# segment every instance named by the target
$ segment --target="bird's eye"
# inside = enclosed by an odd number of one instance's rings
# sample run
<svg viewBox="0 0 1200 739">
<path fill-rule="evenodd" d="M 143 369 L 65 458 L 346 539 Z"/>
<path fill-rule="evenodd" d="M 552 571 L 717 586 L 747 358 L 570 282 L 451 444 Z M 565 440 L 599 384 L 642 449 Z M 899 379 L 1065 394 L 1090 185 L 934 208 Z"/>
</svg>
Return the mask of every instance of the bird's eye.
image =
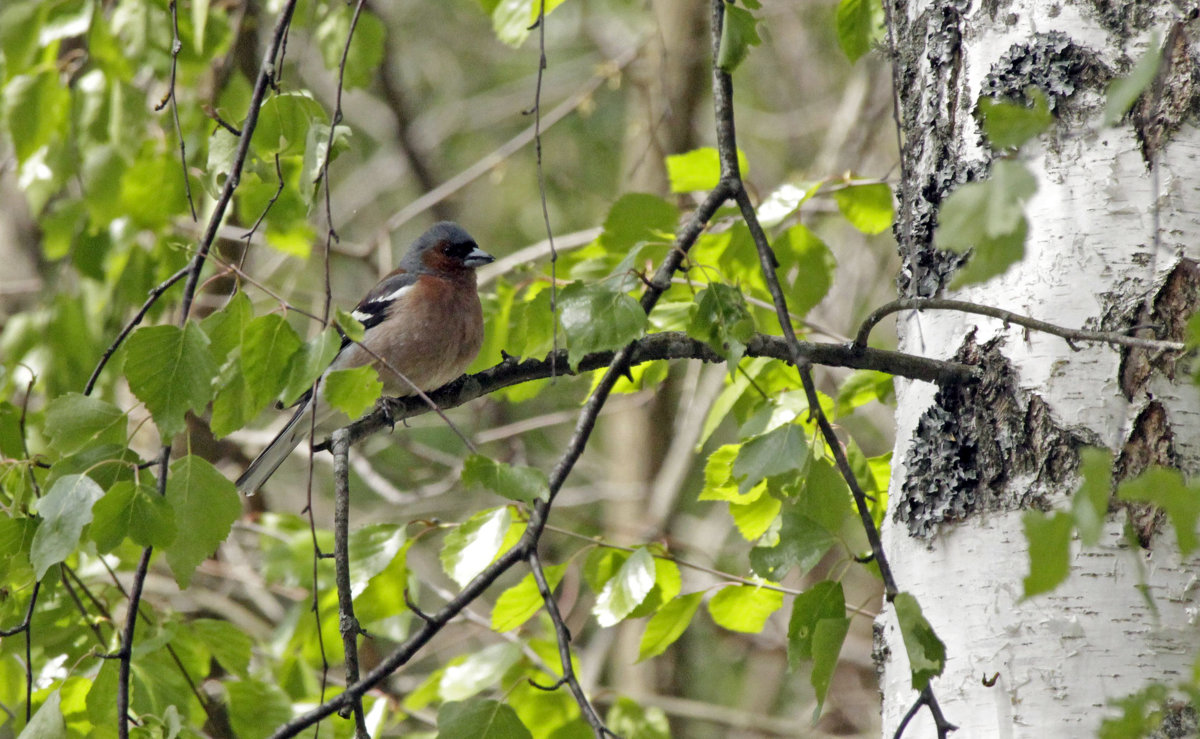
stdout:
<svg viewBox="0 0 1200 739">
<path fill-rule="evenodd" d="M 442 251 L 446 256 L 459 259 L 464 259 L 472 252 L 475 247 L 474 242 L 466 241 L 468 242 L 447 243 L 444 245 Z"/>
</svg>

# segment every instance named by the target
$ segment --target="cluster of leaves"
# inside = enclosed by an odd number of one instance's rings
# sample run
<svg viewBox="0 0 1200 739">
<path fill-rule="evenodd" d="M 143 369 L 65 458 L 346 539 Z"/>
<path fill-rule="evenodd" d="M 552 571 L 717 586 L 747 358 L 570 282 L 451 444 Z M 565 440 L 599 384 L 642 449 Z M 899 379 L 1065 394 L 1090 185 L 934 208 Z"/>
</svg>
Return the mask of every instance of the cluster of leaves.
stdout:
<svg viewBox="0 0 1200 739">
<path fill-rule="evenodd" d="M 99 356 L 150 291 L 188 262 L 194 242 L 189 212 L 205 213 L 229 179 L 253 84 L 230 61 L 239 29 L 199 0 L 176 20 L 154 2 L 130 0 L 107 12 L 87 0 L 46 3 L 22 0 L 0 9 L 0 70 L 3 122 L 46 259 L 59 267 L 64 286 L 42 307 L 15 317 L 4 327 L 0 412 L 0 624 L 18 624 L 32 606 L 26 637 L 0 642 L 0 704 L 21 706 L 26 668 L 38 674 L 29 736 L 114 734 L 119 662 L 98 657 L 121 649 L 117 614 L 126 594 L 113 572 L 132 572 L 148 546 L 160 551 L 179 588 L 194 587 L 201 563 L 232 532 L 258 548 L 268 586 L 295 590 L 332 582 L 332 564 L 312 552 L 332 550 L 332 534 L 295 517 L 268 513 L 252 533 L 233 530 L 242 509 L 231 484 L 201 453 L 180 454 L 166 469 L 152 469 L 146 459 L 198 423 L 221 439 L 251 424 L 271 402 L 290 403 L 311 385 L 342 340 L 332 328 L 304 341 L 295 313 L 260 313 L 241 291 L 201 319 L 170 326 L 171 292 L 149 308 L 147 323 L 122 344 L 91 395 L 80 394 Z M 498 281 L 486 301 L 489 331 L 481 365 L 501 356 L 541 357 L 562 337 L 572 369 L 589 353 L 616 349 L 650 331 L 678 330 L 707 343 L 729 362 L 727 386 L 709 412 L 701 443 L 711 444 L 699 500 L 725 505 L 748 550 L 747 575 L 685 593 L 679 561 L 658 544 L 621 548 L 590 543 L 546 568 L 552 589 L 577 566 L 599 628 L 643 618 L 642 660 L 660 655 L 683 635 L 703 604 L 713 624 L 733 632 L 758 633 L 793 593 L 787 632 L 789 665 L 807 667 L 817 700 L 823 702 L 850 622 L 840 581 L 824 577 L 799 592 L 779 584 L 790 572 L 809 573 L 823 561 L 849 562 L 867 547 L 847 488 L 814 428 L 794 375 L 774 361 L 743 359 L 750 337 L 775 325 L 767 288 L 748 229 L 728 212 L 693 247 L 685 274 L 648 318 L 635 298 L 644 272 L 666 254 L 682 215 L 677 203 L 637 192 L 614 202 L 596 242 L 562 259 L 557 318 L 550 309 L 550 283 L 545 274 L 515 274 Z M 217 720 L 213 701 L 193 689 L 204 679 L 218 679 L 227 720 L 237 735 L 262 735 L 323 694 L 322 665 L 341 660 L 336 592 L 325 586 L 310 602 L 296 597 L 273 634 L 252 634 L 229 621 L 191 616 L 145 602 L 133 654 L 132 712 L 147 731 L 173 736 Z M 493 631 L 521 635 L 456 657 L 432 672 L 397 710 L 373 696 L 364 701 L 371 728 L 390 726 L 437 704 L 438 726 L 448 736 L 480 735 L 479 726 L 510 727 L 514 735 L 569 737 L 588 732 L 569 693 L 530 686 L 558 680 L 557 648 L 534 581 L 528 575 L 499 594 L 490 614 Z M 310 255 L 317 174 L 352 140 L 307 90 L 278 90 L 262 105 L 233 203 L 236 222 L 261 225 L 266 246 L 301 259 Z M 883 233 L 892 223 L 892 196 L 886 184 L 847 180 L 788 185 L 771 194 L 761 206 L 792 312 L 801 318 L 829 292 L 835 267 L 831 250 L 797 215 L 805 201 L 827 190 L 848 222 L 866 234 Z M 358 621 L 380 639 L 402 640 L 413 620 L 395 594 L 423 589 L 407 563 L 411 546 L 425 537 L 391 522 L 360 527 L 350 538 L 352 589 Z M 516 541 L 525 527 L 525 507 L 513 504 L 479 511 L 458 524 L 430 526 L 446 576 L 462 586 Z M 546 478 L 539 470 L 472 456 L 462 479 L 524 504 L 545 496 Z M 944 653 L 911 597 L 896 600 L 918 688 L 939 671 Z M 329 70 L 339 66 L 351 9 L 314 2 L 304 10 L 312 40 Z M 365 86 L 383 57 L 383 24 L 368 12 L 360 18 L 345 70 L 345 87 Z M 713 187 L 719 176 L 716 151 L 702 149 L 667 159 L 672 190 L 680 195 Z M 890 377 L 856 372 L 822 407 L 836 421 L 891 393 Z M 733 70 L 759 40 L 753 2 L 729 6 L 719 65 Z M 371 369 L 327 377 L 325 396 L 353 418 L 380 393 Z M 664 736 L 663 713 L 618 698 L 605 720 L 621 735 Z M 888 456 L 868 458 L 851 442 L 850 461 L 879 521 L 886 506 Z M 537 2 L 484 2 L 501 39 L 518 44 L 541 9 Z M 636 369 L 624 390 L 658 384 L 668 369 L 663 363 Z M 175 95 L 180 123 L 150 113 L 165 91 Z M 512 404 L 534 397 L 541 382 L 497 393 Z M 214 67 L 228 68 L 228 79 L 213 86 Z M 72 48 L 87 49 L 75 67 Z"/>
</svg>

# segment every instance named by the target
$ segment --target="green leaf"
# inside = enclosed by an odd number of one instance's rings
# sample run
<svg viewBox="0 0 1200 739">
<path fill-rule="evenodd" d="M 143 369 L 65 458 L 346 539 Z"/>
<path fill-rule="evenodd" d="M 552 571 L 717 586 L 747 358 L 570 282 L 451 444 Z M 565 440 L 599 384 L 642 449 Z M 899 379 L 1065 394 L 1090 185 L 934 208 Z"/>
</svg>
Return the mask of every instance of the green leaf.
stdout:
<svg viewBox="0 0 1200 739">
<path fill-rule="evenodd" d="M 351 567 L 351 594 L 355 599 L 361 595 L 373 578 L 386 570 L 398 556 L 402 556 L 406 549 L 407 537 L 405 527 L 397 524 L 371 524 L 356 530 L 350 534 L 348 544 Z"/>
<path fill-rule="evenodd" d="M 596 241 L 609 252 L 624 255 L 633 250 L 640 243 L 668 241 L 675 230 L 679 216 L 679 208 L 660 197 L 646 193 L 627 193 L 619 198 L 610 208 L 603 225 L 603 231 Z"/>
<path fill-rule="evenodd" d="M 846 377 L 838 389 L 834 414 L 841 417 L 866 404 L 875 401 L 887 403 L 895 399 L 893 375 L 873 370 L 856 370 Z"/>
<path fill-rule="evenodd" d="M 68 734 L 61 703 L 60 690 L 54 690 L 45 700 L 16 739 L 66 739 Z"/>
<path fill-rule="evenodd" d="M 836 619 L 822 619 L 815 626 L 812 643 L 813 663 L 810 680 L 817 698 L 818 704 L 814 712 L 814 721 L 819 715 L 832 680 L 840 652 L 850 625 L 850 618 L 843 617 Z"/>
<path fill-rule="evenodd" d="M 1072 500 L 1072 512 L 1080 540 L 1086 546 L 1094 546 L 1099 540 L 1103 525 L 1108 513 L 1109 501 L 1113 491 L 1112 474 L 1112 453 L 1105 449 L 1089 447 L 1081 450 L 1080 472 L 1082 481 Z"/>
<path fill-rule="evenodd" d="M 845 619 L 846 615 L 843 589 L 841 583 L 829 580 L 816 583 L 795 598 L 788 628 L 788 663 L 791 670 L 797 669 L 803 661 L 812 661 L 814 657 L 814 640 L 817 624 L 823 620 L 838 619 Z"/>
<path fill-rule="evenodd" d="M 627 697 L 620 697 L 613 704 L 605 720 L 606 727 L 615 734 L 626 739 L 671 739 L 670 724 L 665 714 L 661 709 L 652 706 L 644 707 Z"/>
<path fill-rule="evenodd" d="M 1134 478 L 1122 481 L 1118 486 L 1117 495 L 1121 500 L 1146 502 L 1164 509 L 1175 530 L 1181 555 L 1186 556 L 1198 546 L 1196 526 L 1200 515 L 1200 489 L 1186 485 L 1179 470 L 1165 467 L 1153 466 Z"/>
<path fill-rule="evenodd" d="M 804 315 L 823 299 L 831 287 L 836 264 L 836 260 L 828 246 L 810 230 L 801 224 L 796 224 L 779 236 L 771 246 L 786 269 L 796 268 L 796 277 L 788 296 L 789 310 L 798 315 Z"/>
<path fill-rule="evenodd" d="M 613 626 L 632 612 L 646 597 L 654 586 L 656 581 L 656 570 L 654 559 L 646 548 L 642 547 L 635 550 L 625 561 L 612 577 L 607 580 L 597 598 L 593 611 L 601 627 Z"/>
<path fill-rule="evenodd" d="M 269 314 L 254 319 L 245 327 L 240 360 L 242 373 L 246 380 L 245 416 L 251 419 L 270 403 L 285 387 L 288 377 L 288 369 L 291 359 L 301 347 L 301 341 L 289 324 L 279 314 Z"/>
<path fill-rule="evenodd" d="M 50 143 L 60 132 L 67 122 L 71 101 L 69 87 L 60 83 L 58 70 L 54 67 L 35 75 L 18 75 L 9 80 L 0 97 L 0 111 L 19 161 L 24 162 L 40 148 Z"/>
<path fill-rule="evenodd" d="M 642 602 L 628 614 L 626 618 L 639 618 L 653 615 L 665 603 L 676 597 L 680 592 L 682 585 L 682 578 L 678 566 L 672 561 L 662 556 L 654 557 L 655 575 L 655 584 Z"/>
<path fill-rule="evenodd" d="M 1001 273 L 1023 256 L 1023 248 L 1028 226 L 1024 213 L 1024 203 L 1037 189 L 1037 181 L 1023 164 L 1010 160 L 999 160 L 994 163 L 992 178 L 984 182 L 968 183 L 960 187 L 946 199 L 939 214 L 939 223 L 935 236 L 937 248 L 963 252 L 974 247 L 970 263 L 954 278 L 957 285 L 979 282 Z"/>
<path fill-rule="evenodd" d="M 226 670 L 243 678 L 248 675 L 253 643 L 250 636 L 241 629 L 228 621 L 202 618 L 189 622 L 186 628 L 210 651 L 212 655 Z"/>
<path fill-rule="evenodd" d="M 749 47 L 758 45 L 762 42 L 756 31 L 757 20 L 750 11 L 726 1 L 724 5 L 725 13 L 717 61 L 717 67 L 727 73 L 731 73 L 742 63 L 749 52 Z"/>
<path fill-rule="evenodd" d="M 745 494 L 740 493 L 733 477 L 733 464 L 741 449 L 741 444 L 725 444 L 710 454 L 705 466 L 705 484 L 698 498 L 702 501 L 709 500 L 720 500 L 743 503 L 757 499 L 762 491 L 753 489 Z"/>
<path fill-rule="evenodd" d="M 108 552 L 118 546 L 127 536 L 140 546 L 166 547 L 176 538 L 176 526 L 174 512 L 169 502 L 157 493 L 152 487 L 136 484 L 132 481 L 121 481 L 112 486 L 102 499 L 96 502 L 93 509 L 94 520 L 91 529 L 90 535 L 100 552 Z"/>
<path fill-rule="evenodd" d="M 340 308 L 335 310 L 334 322 L 337 327 L 345 336 L 349 340 L 355 342 L 361 342 L 365 335 L 365 328 L 361 322 L 350 313 Z"/>
<path fill-rule="evenodd" d="M 1027 510 L 1021 515 L 1025 536 L 1029 546 L 1030 572 L 1023 582 L 1024 597 L 1028 598 L 1040 593 L 1051 591 L 1065 580 L 1069 575 L 1070 549 L 1073 520 L 1071 515 L 1060 511 L 1049 514 L 1034 510 Z"/>
<path fill-rule="evenodd" d="M 471 697 L 499 682 L 506 672 L 522 658 L 521 648 L 516 643 L 500 642 L 468 655 L 460 661 L 446 667 L 439 682 L 439 691 L 442 698 L 448 701 L 460 701 Z"/>
<path fill-rule="evenodd" d="M 681 193 L 712 190 L 719 183 L 721 174 L 720 159 L 717 149 L 710 147 L 702 147 L 680 154 L 667 156 L 665 160 L 671 191 Z M 748 175 L 749 165 L 743 151 L 737 150 L 737 157 L 740 171 L 743 176 Z"/>
<path fill-rule="evenodd" d="M 640 643 L 638 662 L 660 655 L 673 643 L 680 638 L 690 623 L 703 598 L 703 592 L 697 592 L 678 597 L 673 599 L 655 613 L 648 621 Z"/>
<path fill-rule="evenodd" d="M 320 103 L 304 92 L 287 92 L 270 96 L 260 110 L 258 124 L 253 133 L 251 144 L 257 155 L 269 161 L 275 153 L 284 156 L 295 156 L 304 154 L 309 127 L 315 122 L 327 123 L 326 114 Z"/>
<path fill-rule="evenodd" d="M 33 536 L 30 553 L 30 559 L 36 579 L 41 580 L 51 566 L 64 561 L 77 547 L 84 526 L 92 521 L 92 507 L 105 493 L 90 477 L 75 474 L 59 478 L 42 498 L 36 501 L 36 511 L 42 520 Z"/>
<path fill-rule="evenodd" d="M 737 480 L 739 492 L 745 493 L 761 480 L 801 469 L 808 457 L 808 448 L 805 430 L 801 424 L 786 423 L 743 444 L 733 465 L 733 478 Z"/>
<path fill-rule="evenodd" d="M 917 691 L 924 690 L 932 678 L 942 674 L 945 666 L 945 646 L 936 635 L 931 626 L 925 618 L 917 601 L 910 593 L 902 592 L 895 597 L 893 604 L 909 660 L 912 677 L 912 688 Z"/>
<path fill-rule="evenodd" d="M 584 356 L 594 352 L 619 349 L 643 335 L 647 323 L 645 312 L 637 301 L 625 293 L 613 291 L 599 285 L 573 282 L 559 292 L 560 319 L 568 341 L 568 364 L 575 370 Z"/>
<path fill-rule="evenodd" d="M 216 363 L 208 347 L 210 341 L 197 324 L 188 321 L 183 328 L 167 325 L 138 328 L 126 342 L 125 373 L 131 390 L 149 409 L 163 438 L 168 440 L 184 429 L 184 415 L 189 409 L 200 413 L 213 396 L 212 381 L 217 372 Z"/>
<path fill-rule="evenodd" d="M 1115 125 L 1129 110 L 1136 100 L 1153 80 L 1157 74 L 1161 63 L 1162 50 L 1157 32 L 1151 36 L 1147 49 L 1127 77 L 1113 79 L 1108 85 L 1104 119 L 1104 125 L 1109 126 Z"/>
<path fill-rule="evenodd" d="M 464 484 L 468 486 L 481 486 L 509 499 L 526 502 L 547 498 L 549 494 L 547 477 L 541 470 L 531 467 L 498 462 L 482 455 L 472 453 L 465 462 L 462 477 Z"/>
<path fill-rule="evenodd" d="M 279 726 L 291 718 L 291 706 L 287 695 L 279 686 L 262 682 L 258 680 L 244 680 L 222 681 L 222 686 L 228 694 L 230 720 L 235 736 L 243 737 L 254 736 L 266 736 Z"/>
<path fill-rule="evenodd" d="M 238 291 L 223 308 L 205 317 L 201 322 L 201 326 L 211 342 L 209 347 L 214 359 L 218 364 L 223 363 L 231 352 L 241 346 L 245 329 L 253 318 L 253 307 L 244 292 Z"/>
<path fill-rule="evenodd" d="M 55 452 L 64 456 L 71 454 L 90 444 L 125 444 L 127 419 L 124 413 L 111 403 L 77 393 L 67 393 L 52 400 L 47 406 L 45 412 L 45 431 Z"/>
<path fill-rule="evenodd" d="M 748 541 L 752 541 L 760 537 L 767 532 L 778 517 L 782 504 L 778 498 L 766 492 L 765 482 L 750 492 L 756 490 L 760 492 L 753 500 L 746 502 L 729 501 L 729 510 L 735 525 L 742 536 Z"/>
<path fill-rule="evenodd" d="M 878 16 L 882 15 L 882 7 L 878 0 L 839 0 L 836 16 L 836 28 L 839 45 L 852 63 L 868 52 L 878 24 Z"/>
<path fill-rule="evenodd" d="M 715 623 L 722 627 L 732 631 L 747 633 L 760 633 L 770 615 L 782 607 L 783 593 L 765 588 L 745 585 L 730 585 L 721 589 L 708 603 L 708 610 Z"/>
<path fill-rule="evenodd" d="M 165 548 L 168 563 L 180 588 L 186 588 L 197 566 L 215 551 L 218 545 L 228 536 L 233 524 L 240 516 L 242 507 L 234 485 L 205 460 L 193 454 L 173 461 L 166 487 L 166 499 L 175 512 L 175 519 L 187 526 L 185 535 L 176 536 L 174 541 Z"/>
<path fill-rule="evenodd" d="M 754 334 L 754 324 L 743 295 L 737 288 L 721 283 L 712 283 L 698 294 L 687 330 L 688 335 L 706 343 L 726 359 L 731 373 L 746 351 L 746 344 Z"/>
<path fill-rule="evenodd" d="M 996 149 L 1017 148 L 1044 132 L 1053 122 L 1053 115 L 1049 109 L 1047 98 L 1044 92 L 1036 88 L 1030 88 L 1029 96 L 1032 101 L 1032 107 L 1013 102 L 999 101 L 989 97 L 982 97 L 979 102 L 979 111 L 983 118 L 983 129 L 992 147 Z"/>
<path fill-rule="evenodd" d="M 479 512 L 446 535 L 440 558 L 444 570 L 459 586 L 465 586 L 500 554 L 502 545 L 511 524 L 511 515 L 507 506 Z"/>
<path fill-rule="evenodd" d="M 286 380 L 281 397 L 284 404 L 290 406 L 303 394 L 308 391 L 337 355 L 341 345 L 341 338 L 333 328 L 326 328 L 307 342 L 291 356 L 286 369 Z"/>
<path fill-rule="evenodd" d="M 347 43 L 352 15 L 352 7 L 335 8 L 319 25 L 315 34 L 326 68 L 331 71 L 338 72 L 344 51 L 346 55 L 343 84 L 346 90 L 366 87 L 376 78 L 380 64 L 384 62 L 384 39 L 386 32 L 383 24 L 374 13 L 364 10 L 360 14 L 347 51 Z"/>
<path fill-rule="evenodd" d="M 330 371 L 322 383 L 322 396 L 330 405 L 346 414 L 350 419 L 357 419 L 373 406 L 382 394 L 383 386 L 374 367 L 369 365 L 349 369 Z"/>
<path fill-rule="evenodd" d="M 800 512 L 799 507 L 794 505 L 784 509 L 778 543 L 772 547 L 757 547 L 751 550 L 749 557 L 752 568 L 758 575 L 777 582 L 793 567 L 799 567 L 803 572 L 814 568 L 836 542 L 835 536 L 817 522 Z"/>
<path fill-rule="evenodd" d="M 498 597 L 492 611 L 491 622 L 492 629 L 498 632 L 510 631 L 521 626 L 540 610 L 544 603 L 532 573 L 528 573 L 518 584 L 507 589 Z M 567 568 L 565 564 L 544 567 L 544 572 L 549 588 L 553 591 L 561 580 Z"/>
<path fill-rule="evenodd" d="M 841 213 L 856 229 L 865 234 L 872 235 L 884 232 L 892 225 L 894 218 L 893 200 L 890 187 L 883 183 L 852 185 L 833 191 L 834 198 Z"/>
<path fill-rule="evenodd" d="M 439 739 L 532 739 L 530 732 L 521 722 L 516 713 L 510 706 L 494 700 L 480 700 L 460 702 L 450 702 L 442 704 L 438 711 L 437 722 Z"/>
</svg>

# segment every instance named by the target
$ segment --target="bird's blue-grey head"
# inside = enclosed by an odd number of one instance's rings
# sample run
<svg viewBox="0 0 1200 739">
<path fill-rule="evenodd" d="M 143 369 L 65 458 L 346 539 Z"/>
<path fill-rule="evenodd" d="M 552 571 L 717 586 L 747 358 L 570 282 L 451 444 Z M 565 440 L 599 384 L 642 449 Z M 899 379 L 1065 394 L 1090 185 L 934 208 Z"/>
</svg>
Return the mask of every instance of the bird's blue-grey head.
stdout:
<svg viewBox="0 0 1200 739">
<path fill-rule="evenodd" d="M 401 260 L 400 266 L 411 272 L 430 271 L 449 271 L 470 270 L 494 261 L 494 257 L 481 249 L 467 231 L 456 223 L 444 221 L 432 226 L 415 241 Z"/>
</svg>

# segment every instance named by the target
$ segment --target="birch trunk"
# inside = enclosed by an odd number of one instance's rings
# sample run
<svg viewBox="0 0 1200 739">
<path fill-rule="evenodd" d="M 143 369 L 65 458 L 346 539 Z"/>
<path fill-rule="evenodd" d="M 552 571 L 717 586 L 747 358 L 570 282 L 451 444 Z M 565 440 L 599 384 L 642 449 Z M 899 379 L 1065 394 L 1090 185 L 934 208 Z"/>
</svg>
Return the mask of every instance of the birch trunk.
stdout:
<svg viewBox="0 0 1200 739">
<path fill-rule="evenodd" d="M 1152 511 L 1112 511 L 1099 547 L 1072 547 L 1071 578 L 1054 592 L 1022 601 L 1022 580 L 1029 568 L 1021 510 L 1063 506 L 1076 484 L 1079 447 L 1101 445 L 1115 452 L 1117 476 L 1136 474 L 1149 463 L 1172 464 L 1193 475 L 1200 466 L 1200 395 L 1185 372 L 1153 357 L 1092 344 L 1073 349 L 1063 341 L 989 319 L 943 311 L 899 316 L 901 349 L 936 357 L 964 356 L 986 368 L 980 387 L 936 394 L 928 384 L 899 382 L 895 458 L 884 544 L 901 589 L 914 594 L 948 651 L 946 671 L 932 685 L 946 715 L 964 737 L 1094 737 L 1102 719 L 1115 713 L 1109 702 L 1157 681 L 1188 679 L 1197 651 L 1196 560 L 1181 562 L 1173 533 Z M 1123 330 L 1146 322 L 1162 326 L 1177 341 L 1196 306 L 1200 252 L 1200 134 L 1196 126 L 1199 26 L 1172 2 L 1143 3 L 886 0 L 895 48 L 904 150 L 898 236 L 904 266 L 899 287 L 906 296 L 948 296 L 1001 307 L 1065 326 Z M 1026 212 L 1030 225 L 1024 260 L 997 279 L 950 295 L 945 288 L 957 258 L 932 250 L 931 238 L 940 203 L 961 183 L 986 177 L 991 157 L 974 112 L 981 94 L 1022 91 L 1029 84 L 1049 91 L 1057 123 L 1019 154 L 1039 181 Z M 1127 74 L 1154 38 L 1167 40 L 1162 94 L 1113 127 L 1102 126 L 1106 81 Z M 882 669 L 884 734 L 891 737 L 915 699 L 904 644 L 890 609 L 876 623 L 877 653 Z M 907 737 L 937 736 L 925 710 L 905 731 Z M 1130 544 L 1126 523 L 1144 540 Z"/>
</svg>

